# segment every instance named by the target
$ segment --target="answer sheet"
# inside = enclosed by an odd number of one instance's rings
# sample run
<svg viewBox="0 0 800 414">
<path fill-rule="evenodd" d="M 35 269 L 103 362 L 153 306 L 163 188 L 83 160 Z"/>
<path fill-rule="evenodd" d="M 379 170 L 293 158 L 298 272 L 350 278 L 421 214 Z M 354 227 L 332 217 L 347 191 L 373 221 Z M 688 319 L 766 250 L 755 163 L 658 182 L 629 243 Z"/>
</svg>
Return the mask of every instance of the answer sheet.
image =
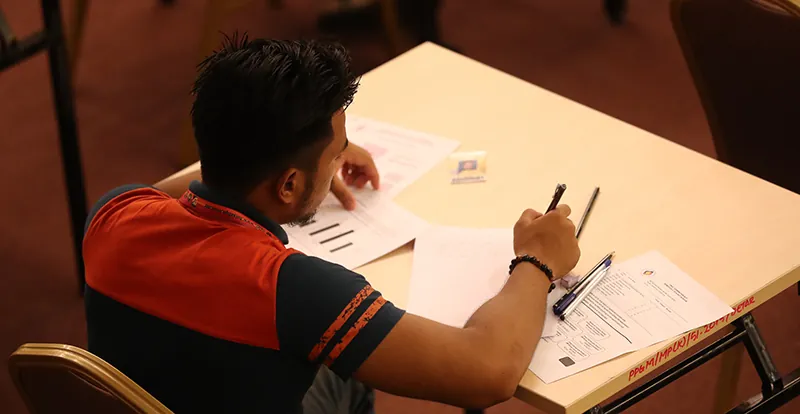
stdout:
<svg viewBox="0 0 800 414">
<path fill-rule="evenodd" d="M 542 336 L 529 368 L 544 382 L 549 383 L 584 370 L 628 352 L 640 349 L 712 322 L 731 312 L 731 308 L 659 253 L 652 251 L 622 263 L 613 265 L 606 276 L 566 320 L 557 322 L 556 335 Z"/>
<path fill-rule="evenodd" d="M 485 228 L 481 229 L 437 226 L 432 226 L 416 238 L 407 311 L 454 327 L 463 327 L 473 313 L 502 289 L 508 277 L 508 266 L 514 255 L 512 229 Z M 548 311 L 545 320 L 544 332 L 550 335 L 554 334 L 558 319 Z M 552 305 L 563 293 L 564 289 L 557 289 L 549 295 L 547 306 L 550 310 Z"/>
<path fill-rule="evenodd" d="M 369 184 L 363 189 L 350 188 L 357 200 L 357 209 L 349 213 L 331 193 L 326 197 L 315 216 L 314 221 L 304 226 L 284 226 L 290 238 L 290 246 L 310 255 L 316 256 L 352 269 L 372 261 L 413 240 L 427 225 L 424 221 L 392 202 L 392 198 L 444 159 L 460 144 L 456 141 L 402 128 L 365 118 L 348 116 L 347 123 L 348 139 L 370 152 L 374 159 L 381 179 L 380 190 L 376 191 Z"/>
<path fill-rule="evenodd" d="M 381 187 L 380 192 L 391 199 L 444 159 L 461 144 L 457 141 L 411 130 L 365 118 L 353 116 L 347 116 L 347 126 L 348 140 L 362 147 L 372 155 L 381 177 Z M 360 191 L 355 195 L 359 197 L 364 191 Z"/>
<path fill-rule="evenodd" d="M 378 258 L 411 241 L 428 226 L 427 222 L 397 205 L 393 201 L 376 199 L 368 206 L 358 202 L 355 211 L 348 211 L 337 204 L 322 205 L 313 220 L 304 225 L 285 226 L 289 239 L 289 246 L 309 255 L 312 255 L 343 266 L 351 270 Z"/>
</svg>

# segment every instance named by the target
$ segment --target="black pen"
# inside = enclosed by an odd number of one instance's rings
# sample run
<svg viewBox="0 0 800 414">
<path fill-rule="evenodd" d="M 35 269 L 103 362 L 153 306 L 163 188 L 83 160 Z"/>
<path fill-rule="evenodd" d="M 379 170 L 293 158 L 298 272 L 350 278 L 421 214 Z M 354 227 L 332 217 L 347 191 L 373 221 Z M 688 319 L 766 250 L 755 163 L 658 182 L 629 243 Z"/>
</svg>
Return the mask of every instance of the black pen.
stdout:
<svg viewBox="0 0 800 414">
<path fill-rule="evenodd" d="M 556 188 L 554 193 L 553 198 L 545 213 L 548 213 L 556 208 L 566 189 L 566 184 L 558 184 Z"/>
<path fill-rule="evenodd" d="M 599 187 L 595 187 L 588 203 L 581 218 L 580 219 L 576 231 L 576 238 L 579 238 L 583 228 L 583 226 L 592 209 L 595 202 L 599 193 L 600 189 Z"/>
</svg>

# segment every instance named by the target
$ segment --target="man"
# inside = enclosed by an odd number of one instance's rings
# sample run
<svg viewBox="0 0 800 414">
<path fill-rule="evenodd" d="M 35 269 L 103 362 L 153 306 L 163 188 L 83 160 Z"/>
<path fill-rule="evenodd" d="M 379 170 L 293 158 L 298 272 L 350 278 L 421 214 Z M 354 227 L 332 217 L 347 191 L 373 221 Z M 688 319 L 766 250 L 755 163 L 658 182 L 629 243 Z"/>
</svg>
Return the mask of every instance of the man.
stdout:
<svg viewBox="0 0 800 414">
<path fill-rule="evenodd" d="M 239 39 L 235 37 L 201 64 L 195 85 L 192 118 L 201 161 L 202 182 L 183 178 L 146 186 L 126 186 L 106 194 L 91 211 L 84 242 L 89 350 L 111 363 L 176 412 L 372 413 L 373 388 L 404 396 L 434 400 L 464 407 L 485 407 L 510 398 L 529 363 L 543 325 L 546 294 L 552 278 L 562 277 L 577 263 L 579 252 L 566 205 L 544 216 L 527 209 L 514 227 L 515 266 L 502 292 L 478 309 L 462 330 L 405 313 L 386 300 L 357 273 L 285 247 L 287 236 L 279 224 L 307 222 L 330 189 L 350 209 L 354 201 L 346 185 L 379 187 L 379 178 L 369 153 L 347 141 L 344 112 L 356 92 L 359 80 L 350 70 L 348 53 L 337 44 Z"/>
</svg>

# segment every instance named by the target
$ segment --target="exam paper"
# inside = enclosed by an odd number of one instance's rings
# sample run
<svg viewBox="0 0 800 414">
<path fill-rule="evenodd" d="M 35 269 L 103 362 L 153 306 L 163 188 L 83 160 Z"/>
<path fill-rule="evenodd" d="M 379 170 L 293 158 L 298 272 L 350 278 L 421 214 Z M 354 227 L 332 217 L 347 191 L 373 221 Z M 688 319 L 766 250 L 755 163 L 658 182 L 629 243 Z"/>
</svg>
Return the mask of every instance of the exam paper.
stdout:
<svg viewBox="0 0 800 414">
<path fill-rule="evenodd" d="M 357 201 L 357 209 L 351 212 L 344 210 L 339 201 L 330 193 L 321 205 L 312 223 L 304 226 L 286 227 L 291 247 L 352 269 L 372 261 L 414 239 L 428 224 L 389 200 L 445 158 L 460 144 L 456 141 L 406 129 L 364 118 L 348 116 L 347 123 L 348 139 L 371 153 L 380 175 L 381 188 L 377 192 L 368 185 L 362 190 L 350 187 Z"/>
<path fill-rule="evenodd" d="M 289 246 L 303 252 L 352 269 L 372 261 L 411 241 L 428 226 L 426 222 L 389 200 L 377 200 L 368 206 L 358 202 L 355 211 L 347 211 L 337 204 L 321 206 L 313 220 L 305 225 L 284 227 L 289 237 Z"/>
<path fill-rule="evenodd" d="M 557 322 L 556 335 L 542 336 L 529 368 L 543 381 L 549 383 L 584 370 L 625 353 L 640 349 L 712 322 L 731 312 L 731 308 L 659 253 L 653 251 L 619 264 L 613 265 L 606 276 L 566 320 Z"/>
<path fill-rule="evenodd" d="M 502 289 L 508 277 L 508 266 L 514 255 L 512 230 L 489 228 L 480 229 L 436 226 L 432 226 L 416 238 L 407 311 L 454 327 L 463 327 L 474 312 Z M 554 334 L 558 319 L 550 312 L 546 312 L 544 332 L 550 335 Z M 561 288 L 548 295 L 548 310 L 565 291 Z"/>
<path fill-rule="evenodd" d="M 381 187 L 380 192 L 392 198 L 444 159 L 461 144 L 457 141 L 399 127 L 365 118 L 353 116 L 348 116 L 347 121 L 348 140 L 362 147 L 372 155 L 381 177 Z M 358 191 L 355 197 L 360 197 L 364 191 Z"/>
</svg>

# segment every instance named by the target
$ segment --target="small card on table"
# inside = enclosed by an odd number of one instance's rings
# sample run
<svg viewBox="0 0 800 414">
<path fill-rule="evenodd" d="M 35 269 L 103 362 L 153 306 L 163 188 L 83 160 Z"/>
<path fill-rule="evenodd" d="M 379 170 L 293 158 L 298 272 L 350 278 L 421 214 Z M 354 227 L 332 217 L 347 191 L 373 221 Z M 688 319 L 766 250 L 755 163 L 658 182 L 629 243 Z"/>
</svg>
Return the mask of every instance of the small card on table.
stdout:
<svg viewBox="0 0 800 414">
<path fill-rule="evenodd" d="M 451 154 L 449 158 L 449 162 L 451 173 L 451 184 L 473 183 L 486 181 L 486 151 L 475 151 L 473 152 L 462 152 Z"/>
</svg>

